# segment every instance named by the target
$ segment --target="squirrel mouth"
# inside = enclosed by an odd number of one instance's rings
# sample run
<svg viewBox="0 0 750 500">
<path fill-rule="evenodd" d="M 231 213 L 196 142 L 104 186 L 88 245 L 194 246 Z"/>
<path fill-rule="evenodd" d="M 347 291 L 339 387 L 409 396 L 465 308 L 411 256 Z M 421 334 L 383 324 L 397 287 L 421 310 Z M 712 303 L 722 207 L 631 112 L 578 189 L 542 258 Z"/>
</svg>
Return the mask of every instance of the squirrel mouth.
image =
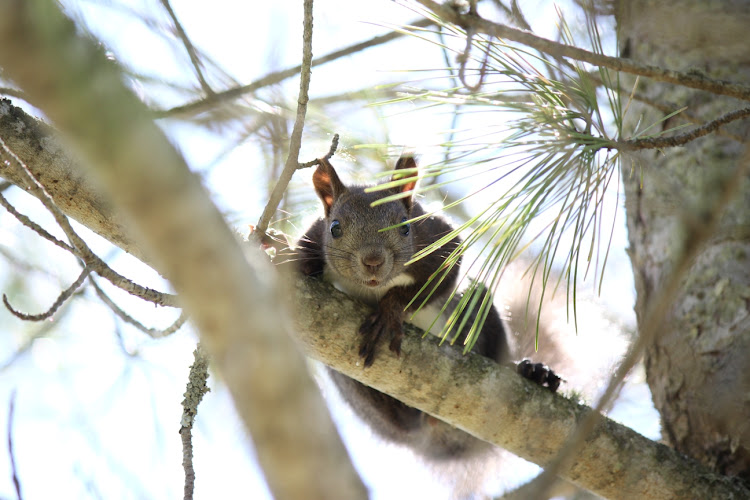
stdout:
<svg viewBox="0 0 750 500">
<path fill-rule="evenodd" d="M 378 280 L 373 278 L 366 282 L 366 285 L 370 287 L 376 287 L 380 284 Z"/>
</svg>

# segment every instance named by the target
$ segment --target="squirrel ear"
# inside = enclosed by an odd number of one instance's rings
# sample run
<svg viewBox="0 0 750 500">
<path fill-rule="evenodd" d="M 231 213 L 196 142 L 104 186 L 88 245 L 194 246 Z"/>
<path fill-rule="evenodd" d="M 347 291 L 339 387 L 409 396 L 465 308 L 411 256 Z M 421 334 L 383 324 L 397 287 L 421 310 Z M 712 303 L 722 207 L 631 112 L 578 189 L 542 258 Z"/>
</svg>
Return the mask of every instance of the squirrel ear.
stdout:
<svg viewBox="0 0 750 500">
<path fill-rule="evenodd" d="M 410 211 L 413 204 L 413 189 L 414 191 L 418 179 L 418 175 L 416 159 L 411 155 L 405 155 L 400 157 L 395 166 L 395 171 L 409 169 L 409 172 L 397 172 L 393 175 L 392 180 L 393 181 L 405 179 L 409 179 L 409 181 L 395 188 L 400 193 L 410 192 L 410 196 L 402 199 Z"/>
<path fill-rule="evenodd" d="M 321 158 L 318 166 L 313 175 L 313 184 L 316 191 L 323 203 L 326 216 L 328 215 L 333 204 L 336 198 L 347 189 L 340 180 L 330 162 L 325 158 Z"/>
</svg>

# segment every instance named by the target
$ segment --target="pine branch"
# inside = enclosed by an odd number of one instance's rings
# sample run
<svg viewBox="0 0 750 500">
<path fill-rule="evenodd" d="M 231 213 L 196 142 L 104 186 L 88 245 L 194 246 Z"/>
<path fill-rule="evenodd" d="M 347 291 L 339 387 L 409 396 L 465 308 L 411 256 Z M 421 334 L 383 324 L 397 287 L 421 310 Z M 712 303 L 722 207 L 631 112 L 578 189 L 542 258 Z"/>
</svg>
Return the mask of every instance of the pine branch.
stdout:
<svg viewBox="0 0 750 500">
<path fill-rule="evenodd" d="M 750 108 L 745 108 L 729 112 L 688 132 L 668 137 L 660 137 L 638 138 L 616 143 L 617 148 L 624 151 L 632 151 L 646 149 L 658 149 L 682 146 L 696 139 L 718 131 L 720 127 L 734 121 L 744 119 L 750 117 Z"/>
<path fill-rule="evenodd" d="M 438 3 L 433 0 L 416 0 L 445 21 L 455 24 L 468 32 L 479 33 L 520 43 L 556 57 L 565 57 L 623 72 L 648 77 L 652 79 L 706 91 L 719 95 L 725 95 L 750 102 L 750 86 L 744 84 L 715 80 L 698 73 L 674 71 L 640 63 L 633 60 L 608 56 L 549 40 L 515 28 L 489 21 L 477 15 L 461 14 L 448 5 Z"/>
</svg>

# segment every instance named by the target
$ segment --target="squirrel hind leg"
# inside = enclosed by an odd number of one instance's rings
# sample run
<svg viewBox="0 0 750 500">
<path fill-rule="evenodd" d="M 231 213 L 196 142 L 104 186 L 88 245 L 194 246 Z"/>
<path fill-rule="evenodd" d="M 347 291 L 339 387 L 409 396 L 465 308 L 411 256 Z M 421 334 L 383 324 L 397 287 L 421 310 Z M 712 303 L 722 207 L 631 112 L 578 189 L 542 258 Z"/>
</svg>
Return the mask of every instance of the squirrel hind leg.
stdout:
<svg viewBox="0 0 750 500">
<path fill-rule="evenodd" d="M 552 392 L 556 392 L 562 380 L 560 376 L 547 366 L 542 363 L 534 363 L 526 357 L 516 364 L 516 369 L 517 373 L 541 386 L 549 388 Z"/>
</svg>

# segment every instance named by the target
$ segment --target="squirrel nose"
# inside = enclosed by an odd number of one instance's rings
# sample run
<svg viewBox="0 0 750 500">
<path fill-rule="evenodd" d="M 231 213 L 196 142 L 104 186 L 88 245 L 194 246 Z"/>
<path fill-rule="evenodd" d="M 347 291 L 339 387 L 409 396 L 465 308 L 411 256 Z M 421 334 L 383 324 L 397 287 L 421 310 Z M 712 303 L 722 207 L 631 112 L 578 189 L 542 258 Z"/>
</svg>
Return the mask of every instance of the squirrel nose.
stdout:
<svg viewBox="0 0 750 500">
<path fill-rule="evenodd" d="M 363 264 L 368 272 L 374 274 L 378 271 L 385 261 L 384 257 L 382 253 L 377 253 L 373 254 L 369 254 L 361 258 Z"/>
</svg>

